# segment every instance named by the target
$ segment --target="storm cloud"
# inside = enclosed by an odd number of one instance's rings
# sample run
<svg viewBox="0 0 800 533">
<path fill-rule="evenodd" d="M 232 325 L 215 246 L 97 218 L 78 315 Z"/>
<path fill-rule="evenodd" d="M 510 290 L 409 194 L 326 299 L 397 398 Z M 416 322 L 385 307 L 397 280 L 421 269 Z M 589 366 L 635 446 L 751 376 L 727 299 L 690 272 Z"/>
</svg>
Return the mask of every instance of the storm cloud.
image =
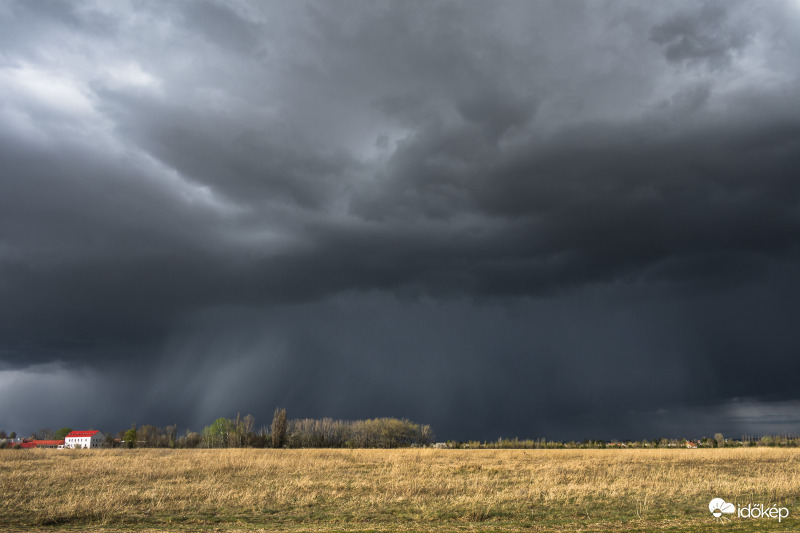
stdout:
<svg viewBox="0 0 800 533">
<path fill-rule="evenodd" d="M 800 68 L 799 3 L 785 2 L 673 2 L 659 6 L 630 2 L 229 2 L 115 3 L 5 2 L 0 9 L 0 382 L 3 391 L 0 428 L 28 432 L 44 426 L 91 426 L 115 432 L 135 422 L 198 428 L 218 417 L 250 412 L 264 425 L 276 405 L 286 407 L 290 417 L 405 417 L 432 425 L 440 438 L 619 438 L 800 430 L 793 410 L 799 400 L 796 319 L 800 314 Z"/>
</svg>

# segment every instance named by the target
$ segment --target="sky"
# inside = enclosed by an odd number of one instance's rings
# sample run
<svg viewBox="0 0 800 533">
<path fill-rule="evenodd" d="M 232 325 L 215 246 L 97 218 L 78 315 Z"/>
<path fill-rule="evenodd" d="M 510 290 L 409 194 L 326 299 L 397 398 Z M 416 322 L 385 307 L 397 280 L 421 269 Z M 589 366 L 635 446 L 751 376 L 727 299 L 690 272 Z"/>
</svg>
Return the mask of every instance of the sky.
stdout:
<svg viewBox="0 0 800 533">
<path fill-rule="evenodd" d="M 134 423 L 200 429 L 218 417 L 251 414 L 264 426 L 279 405 L 292 418 L 405 418 L 431 425 L 438 439 L 613 439 L 800 432 L 800 82 L 800 1 L 424 1 L 0 1 L 0 6 L 0 429 L 24 434 L 45 427 L 95 428 L 114 433 Z"/>
</svg>

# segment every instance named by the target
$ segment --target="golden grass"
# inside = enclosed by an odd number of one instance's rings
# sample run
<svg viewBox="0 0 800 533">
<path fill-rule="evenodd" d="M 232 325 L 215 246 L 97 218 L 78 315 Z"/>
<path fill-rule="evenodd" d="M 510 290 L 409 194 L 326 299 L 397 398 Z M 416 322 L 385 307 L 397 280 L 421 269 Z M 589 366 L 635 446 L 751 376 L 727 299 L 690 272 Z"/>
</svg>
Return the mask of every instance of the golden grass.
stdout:
<svg viewBox="0 0 800 533">
<path fill-rule="evenodd" d="M 677 531 L 727 530 L 734 531 L 796 530 L 800 524 L 800 450 L 759 448 L 755 449 L 679 450 L 445 450 L 423 449 L 381 450 L 10 450 L 0 452 L 0 530 L 175 530 L 264 531 L 281 530 L 334 531 L 352 530 L 585 531 L 645 531 L 666 528 Z M 735 503 L 777 503 L 790 509 L 790 517 L 785 521 L 735 519 L 720 527 L 709 514 L 707 503 L 716 496 Z"/>
</svg>

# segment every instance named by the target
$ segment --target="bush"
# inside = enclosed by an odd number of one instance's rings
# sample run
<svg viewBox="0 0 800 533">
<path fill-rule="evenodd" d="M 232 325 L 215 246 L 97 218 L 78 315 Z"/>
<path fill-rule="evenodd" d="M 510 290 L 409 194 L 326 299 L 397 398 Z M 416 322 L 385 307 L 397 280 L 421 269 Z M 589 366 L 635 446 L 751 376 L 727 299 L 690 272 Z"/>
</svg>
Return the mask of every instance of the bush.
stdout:
<svg viewBox="0 0 800 533">
<path fill-rule="evenodd" d="M 137 432 L 134 426 L 132 428 L 125 432 L 123 439 L 126 446 L 130 449 L 136 447 L 137 443 Z"/>
</svg>

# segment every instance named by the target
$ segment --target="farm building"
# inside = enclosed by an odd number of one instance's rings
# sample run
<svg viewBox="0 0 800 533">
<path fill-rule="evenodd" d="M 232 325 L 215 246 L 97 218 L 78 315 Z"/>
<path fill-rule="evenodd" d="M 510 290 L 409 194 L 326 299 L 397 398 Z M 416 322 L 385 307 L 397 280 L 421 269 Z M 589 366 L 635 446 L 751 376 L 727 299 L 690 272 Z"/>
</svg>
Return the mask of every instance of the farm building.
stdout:
<svg viewBox="0 0 800 533">
<path fill-rule="evenodd" d="M 47 440 L 25 439 L 8 439 L 7 441 L 0 443 L 0 447 L 4 446 L 10 448 L 17 446 L 22 449 L 45 448 L 63 448 L 65 440 Z"/>
<path fill-rule="evenodd" d="M 93 430 L 91 431 L 73 431 L 66 435 L 64 444 L 64 448 L 90 448 L 101 447 L 104 445 L 105 437 L 100 431 Z"/>
<path fill-rule="evenodd" d="M 28 441 L 34 444 L 38 448 L 54 448 L 63 447 L 65 440 L 34 440 L 36 439 Z"/>
</svg>

